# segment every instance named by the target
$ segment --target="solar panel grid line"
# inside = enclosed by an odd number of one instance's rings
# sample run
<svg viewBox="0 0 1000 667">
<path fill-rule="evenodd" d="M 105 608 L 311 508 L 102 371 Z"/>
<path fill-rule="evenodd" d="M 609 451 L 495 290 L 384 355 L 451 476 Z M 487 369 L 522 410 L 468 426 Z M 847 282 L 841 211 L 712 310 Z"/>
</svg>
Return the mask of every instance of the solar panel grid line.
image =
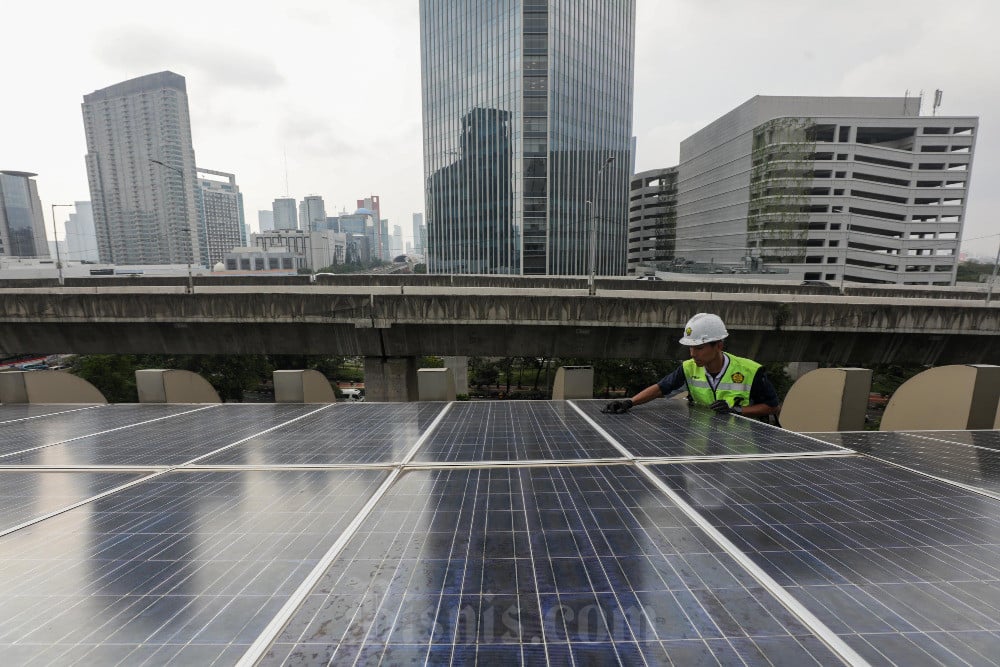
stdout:
<svg viewBox="0 0 1000 667">
<path fill-rule="evenodd" d="M 155 472 L 168 469 L 169 466 L 148 465 L 144 466 L 122 465 L 73 465 L 69 466 L 57 465 L 0 465 L 0 472 Z"/>
<path fill-rule="evenodd" d="M 922 432 L 905 432 L 909 435 L 937 442 L 946 442 L 952 444 L 988 451 L 997 451 L 996 447 L 989 447 L 961 441 L 953 437 L 949 438 L 948 436 L 953 431 L 942 431 L 940 432 L 928 431 Z M 1000 431 L 983 431 L 983 433 L 991 434 L 996 434 L 1000 437 Z M 976 432 L 971 431 L 969 433 L 974 437 Z M 939 433 L 941 435 L 930 435 Z"/>
<path fill-rule="evenodd" d="M 725 489 L 728 504 L 708 510 L 709 516 L 737 539 L 743 539 L 750 554 L 762 560 L 807 602 L 841 634 L 857 643 L 860 638 L 883 659 L 889 649 L 892 664 L 916 664 L 915 651 L 921 656 L 920 663 L 952 664 L 997 664 L 1000 641 L 1000 569 L 997 565 L 998 505 L 991 499 L 982 499 L 972 494 L 953 495 L 945 485 L 860 456 L 856 459 L 800 461 L 794 469 L 782 463 L 751 462 L 724 478 L 685 476 L 696 485 L 688 488 L 693 494 L 700 484 Z M 832 542 L 799 539 L 799 553 L 809 556 L 810 574 L 779 559 L 785 554 L 798 558 L 794 546 L 754 540 L 754 527 L 778 520 L 787 533 L 811 532 L 829 523 L 842 526 Z M 789 502 L 800 508 L 803 516 L 755 521 L 731 509 L 746 506 L 753 510 L 768 502 Z M 800 490 L 789 487 L 787 478 L 801 477 Z M 831 504 L 832 497 L 847 505 L 844 512 Z M 761 493 L 761 484 L 774 490 L 774 494 Z M 976 633 L 987 639 L 962 639 Z"/>
<path fill-rule="evenodd" d="M 192 464 L 186 465 L 178 471 L 215 471 L 219 472 L 232 471 L 311 471 L 334 470 L 382 470 L 391 468 L 400 465 L 396 463 L 389 462 L 385 463 L 353 463 L 293 464 L 295 463 L 245 465 L 233 464 Z"/>
<path fill-rule="evenodd" d="M 867 665 L 866 661 L 816 617 L 803 605 L 780 586 L 774 580 L 678 495 L 661 480 L 645 465 L 637 464 L 637 468 L 679 508 L 732 557 L 756 580 L 812 631 L 839 657 L 847 664 L 856 666 Z M 584 415 L 614 447 L 630 456 L 627 449 L 606 431 Z M 582 410 L 571 400 L 570 404 L 582 414 Z"/>
<path fill-rule="evenodd" d="M 390 488 L 401 473 L 398 467 L 389 472 L 388 476 L 369 499 L 291 596 L 237 662 L 235 667 L 251 667 L 259 661 L 314 587 L 322 576 L 350 540 L 378 502 Z"/>
<path fill-rule="evenodd" d="M 38 516 L 12 527 L 0 531 L 0 538 L 39 523 L 43 521 L 97 501 L 104 498 L 137 485 L 154 479 L 202 459 L 235 446 L 248 439 L 274 430 L 284 425 L 297 421 L 329 406 L 324 406 L 316 410 L 265 430 L 259 433 L 203 455 L 184 463 L 159 470 L 137 480 L 116 487 L 69 505 Z M 179 413 L 181 415 L 199 411 L 197 410 Z M 158 421 L 159 419 L 149 421 Z M 121 429 L 112 429 L 116 431 Z"/>
<path fill-rule="evenodd" d="M 393 468 L 389 475 L 334 543 L 273 619 L 243 655 L 237 665 L 244 667 L 255 665 L 263 656 L 325 572 L 344 548 L 379 501 L 392 486 L 402 470 L 401 466 Z M 401 464 L 405 464 L 439 425 L 452 404 L 450 403 L 441 410 L 427 429 L 404 457 Z"/>
<path fill-rule="evenodd" d="M 436 432 L 441 423 L 449 412 L 454 404 L 454 402 L 448 402 L 445 406 L 438 414 L 422 435 L 418 439 L 404 456 L 399 464 L 404 465 L 409 463 L 431 435 Z"/>
<path fill-rule="evenodd" d="M 894 461 L 869 454 L 862 453 L 861 456 L 902 469 L 957 488 L 991 498 L 995 500 L 1000 500 L 1000 494 L 983 488 L 967 484 L 904 465 Z"/>
<path fill-rule="evenodd" d="M 791 612 L 846 664 L 855 667 L 862 667 L 870 665 L 861 656 L 806 608 L 801 602 L 794 597 L 748 557 L 698 512 L 686 502 L 647 467 L 643 465 L 637 466 L 646 478 L 658 488 L 689 518 L 769 592 Z"/>
<path fill-rule="evenodd" d="M 583 410 L 575 401 L 571 400 L 566 402 L 599 434 L 606 440 L 629 461 L 633 461 L 637 458 L 614 437 L 613 437 L 587 414 Z"/>
<path fill-rule="evenodd" d="M 0 426 L 12 423 L 33 420 L 51 416 L 60 415 L 102 407 L 101 405 L 88 405 L 83 407 L 61 410 L 12 419 L 4 420 L 0 421 Z"/>
<path fill-rule="evenodd" d="M 46 448 L 69 443 L 91 437 L 105 435 L 123 430 L 140 426 L 209 409 L 217 407 L 216 405 L 209 405 L 194 409 L 159 417 L 102 431 L 74 437 L 56 442 L 25 449 L 4 454 L 0 454 L 0 459 L 24 454 Z"/>
<path fill-rule="evenodd" d="M 534 459 L 521 461 L 513 460 L 448 461 L 440 462 L 423 461 L 407 463 L 403 467 L 407 470 L 465 469 L 492 468 L 507 468 L 556 467 L 572 467 L 602 465 L 625 465 L 629 462 L 620 458 L 584 458 L 582 459 Z"/>
<path fill-rule="evenodd" d="M 846 449 L 842 451 L 818 451 L 791 453 L 771 453 L 728 455 L 700 455 L 669 457 L 635 457 L 634 462 L 639 464 L 650 465 L 682 463 L 715 462 L 730 462 L 752 460 L 797 460 L 805 458 L 823 458 L 850 457 L 859 456 L 857 452 Z"/>
</svg>

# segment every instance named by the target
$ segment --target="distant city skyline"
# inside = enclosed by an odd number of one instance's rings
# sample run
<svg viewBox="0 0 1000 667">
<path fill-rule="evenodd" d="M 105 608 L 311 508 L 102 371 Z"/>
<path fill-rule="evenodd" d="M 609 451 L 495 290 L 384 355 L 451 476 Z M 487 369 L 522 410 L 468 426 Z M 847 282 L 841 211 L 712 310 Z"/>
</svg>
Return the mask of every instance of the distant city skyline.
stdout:
<svg viewBox="0 0 1000 667">
<path fill-rule="evenodd" d="M 119 0 L 101 0 L 96 5 L 65 3 L 54 21 L 43 3 L 16 3 L 4 9 L 5 23 L 22 26 L 46 25 L 46 41 L 65 48 L 40 50 L 33 30 L 12 30 L 4 40 L 10 52 L 32 53 L 31 59 L 5 73 L 5 89 L 30 102 L 0 108 L 1 169 L 35 172 L 48 228 L 51 233 L 50 204 L 89 200 L 80 101 L 84 94 L 145 74 L 169 69 L 187 78 L 194 144 L 199 162 L 236 175 L 249 212 L 270 209 L 273 200 L 287 193 L 300 202 L 307 194 L 323 195 L 329 215 L 335 215 L 369 192 L 382 195 L 382 216 L 403 227 L 404 238 L 412 238 L 411 215 L 424 212 L 417 2 L 322 3 L 317 0 L 296 0 L 279 10 L 232 12 L 230 7 L 180 0 L 166 13 Z M 941 114 L 979 116 L 982 129 L 970 192 L 963 252 L 980 256 L 994 256 L 1000 239 L 1000 193 L 990 186 L 1000 175 L 1000 72 L 986 64 L 1000 60 L 1000 45 L 991 35 L 1000 7 L 986 0 L 970 0 L 958 11 L 942 11 L 938 2 L 891 0 L 875 3 L 846 0 L 836 6 L 839 17 L 864 17 L 865 21 L 818 20 L 818 4 L 775 0 L 762 5 L 731 0 L 637 0 L 635 129 L 638 171 L 677 164 L 680 141 L 753 95 L 894 96 L 924 94 L 924 113 L 929 114 L 935 88 L 944 90 Z M 267 49 L 248 46 L 247 35 L 268 34 Z M 58 210 L 60 240 L 67 211 Z M 944 35 L 962 36 L 943 49 Z"/>
</svg>

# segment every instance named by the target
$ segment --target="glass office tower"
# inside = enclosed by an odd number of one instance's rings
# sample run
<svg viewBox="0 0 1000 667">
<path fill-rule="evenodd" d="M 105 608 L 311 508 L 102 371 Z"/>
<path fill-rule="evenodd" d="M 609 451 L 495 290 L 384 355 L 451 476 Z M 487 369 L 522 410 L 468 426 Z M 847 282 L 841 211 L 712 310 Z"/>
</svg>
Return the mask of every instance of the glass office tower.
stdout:
<svg viewBox="0 0 1000 667">
<path fill-rule="evenodd" d="M 591 225 L 595 238 L 597 275 L 625 274 L 628 181 L 632 162 L 630 152 L 633 83 L 635 0 L 577 0 L 571 3 L 540 0 L 420 0 L 425 185 L 428 271 L 436 273 L 481 273 L 543 275 L 585 275 L 589 272 Z"/>
</svg>

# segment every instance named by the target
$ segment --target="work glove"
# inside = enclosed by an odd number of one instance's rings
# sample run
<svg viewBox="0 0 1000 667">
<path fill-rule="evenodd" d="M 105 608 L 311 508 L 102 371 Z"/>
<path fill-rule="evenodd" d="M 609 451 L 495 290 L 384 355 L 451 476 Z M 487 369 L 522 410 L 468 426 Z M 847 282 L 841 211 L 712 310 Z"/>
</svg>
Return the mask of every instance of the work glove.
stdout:
<svg viewBox="0 0 1000 667">
<path fill-rule="evenodd" d="M 708 406 L 717 413 L 722 414 L 732 413 L 735 414 L 742 414 L 742 407 L 738 406 L 730 407 L 725 400 L 719 399 Z"/>
<path fill-rule="evenodd" d="M 633 401 L 630 399 L 624 399 L 622 400 L 617 400 L 609 402 L 601 411 L 602 413 L 611 414 L 623 414 L 628 412 L 633 406 Z"/>
</svg>

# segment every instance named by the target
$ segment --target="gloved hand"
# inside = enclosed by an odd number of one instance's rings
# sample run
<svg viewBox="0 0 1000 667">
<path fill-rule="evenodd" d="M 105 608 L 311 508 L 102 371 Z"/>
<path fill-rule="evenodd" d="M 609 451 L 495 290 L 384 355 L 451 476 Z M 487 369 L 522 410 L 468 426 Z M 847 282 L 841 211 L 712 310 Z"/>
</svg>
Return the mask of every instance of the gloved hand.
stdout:
<svg viewBox="0 0 1000 667">
<path fill-rule="evenodd" d="M 735 414 L 742 414 L 742 408 L 738 406 L 730 407 L 725 400 L 719 399 L 708 406 L 717 413 L 722 414 L 732 413 Z"/>
<path fill-rule="evenodd" d="M 601 411 L 602 413 L 619 414 L 623 414 L 628 412 L 633 407 L 633 403 L 631 399 L 624 399 L 622 400 L 617 400 L 609 402 Z"/>
</svg>

